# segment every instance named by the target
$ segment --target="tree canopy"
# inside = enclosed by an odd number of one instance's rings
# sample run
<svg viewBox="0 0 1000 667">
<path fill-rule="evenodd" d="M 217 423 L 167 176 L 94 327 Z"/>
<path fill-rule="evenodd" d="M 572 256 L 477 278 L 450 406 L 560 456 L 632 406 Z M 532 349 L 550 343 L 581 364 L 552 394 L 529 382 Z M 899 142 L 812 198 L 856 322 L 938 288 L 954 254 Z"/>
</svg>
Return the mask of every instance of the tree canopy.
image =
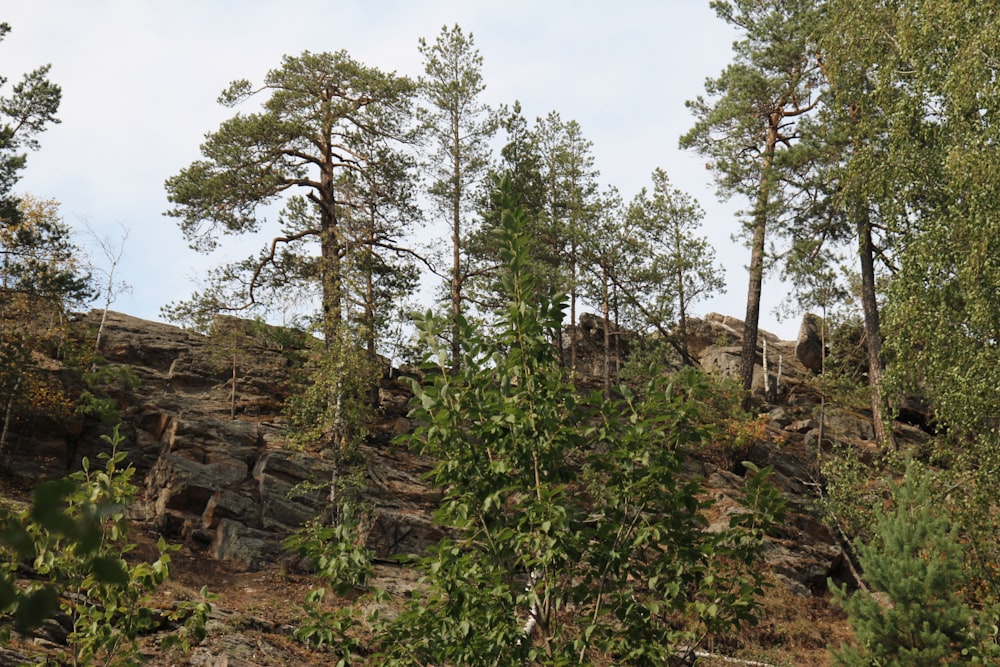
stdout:
<svg viewBox="0 0 1000 667">
<path fill-rule="evenodd" d="M 266 224 L 279 227 L 258 255 L 216 271 L 210 288 L 198 296 L 216 308 L 240 309 L 268 303 L 289 290 L 318 292 L 321 313 L 320 330 L 329 341 L 335 340 L 343 327 L 350 294 L 347 269 L 360 253 L 392 249 L 392 237 L 399 229 L 347 224 L 367 211 L 381 221 L 394 219 L 378 214 L 391 206 L 406 206 L 408 193 L 391 151 L 411 139 L 413 81 L 363 65 L 342 52 L 286 56 L 280 67 L 268 73 L 262 85 L 256 88 L 247 80 L 234 81 L 219 97 L 220 104 L 234 107 L 260 94 L 268 95 L 257 112 L 239 113 L 208 135 L 201 147 L 203 157 L 166 181 L 169 201 L 175 205 L 167 214 L 180 220 L 181 229 L 194 248 L 208 252 L 218 247 L 220 236 L 254 233 Z M 281 205 L 276 221 L 267 220 L 273 204 Z"/>
<path fill-rule="evenodd" d="M 38 137 L 49 125 L 60 122 L 56 116 L 61 100 L 61 87 L 48 80 L 50 65 L 44 65 L 24 75 L 20 81 L 12 86 L 10 93 L 0 96 L 0 217 L 12 221 L 17 215 L 17 198 L 12 196 L 12 190 L 27 162 L 26 150 L 33 150 L 39 147 Z M 11 30 L 11 25 L 0 22 L 0 42 Z M 9 81 L 6 76 L 0 75 L 0 89 Z"/>
</svg>

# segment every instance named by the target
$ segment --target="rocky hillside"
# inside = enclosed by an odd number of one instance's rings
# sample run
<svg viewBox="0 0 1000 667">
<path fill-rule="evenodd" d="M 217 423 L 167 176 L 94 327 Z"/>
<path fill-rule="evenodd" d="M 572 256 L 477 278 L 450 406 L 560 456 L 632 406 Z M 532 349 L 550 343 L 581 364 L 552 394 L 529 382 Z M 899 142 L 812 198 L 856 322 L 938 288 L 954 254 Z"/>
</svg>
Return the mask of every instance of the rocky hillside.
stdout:
<svg viewBox="0 0 1000 667">
<path fill-rule="evenodd" d="M 221 321 L 228 345 L 175 327 L 111 312 L 104 329 L 101 352 L 111 363 L 129 366 L 140 382 L 116 395 L 124 414 L 130 460 L 139 470 L 144 495 L 133 511 L 138 536 L 161 536 L 184 547 L 174 559 L 174 586 L 195 591 L 203 583 L 219 594 L 211 635 L 189 660 L 191 665 L 322 664 L 322 656 L 310 656 L 288 638 L 309 579 L 279 547 L 283 538 L 321 511 L 328 499 L 319 491 L 299 491 L 300 482 L 326 480 L 333 469 L 325 456 L 288 448 L 282 411 L 297 342 L 260 335 L 238 319 Z M 865 411 L 826 407 L 821 426 L 816 394 L 806 380 L 818 368 L 819 344 L 806 319 L 799 341 L 782 341 L 762 331 L 762 355 L 756 378 L 768 432 L 739 456 L 775 468 L 774 480 L 790 502 L 786 523 L 769 545 L 766 565 L 776 583 L 771 614 L 757 639 L 770 632 L 774 655 L 788 655 L 783 664 L 821 664 L 831 628 L 840 618 L 827 607 L 827 578 L 852 579 L 841 538 L 816 517 L 817 461 L 834 441 L 871 454 L 872 426 Z M 392 590 L 409 586 L 406 573 L 387 563 L 393 554 L 418 552 L 440 536 L 430 517 L 437 498 L 420 479 L 430 462 L 391 444 L 391 437 L 412 427 L 406 416 L 408 394 L 404 384 L 388 376 L 378 386 L 379 419 L 363 452 L 368 503 L 374 509 L 367 544 L 384 564 L 380 570 Z M 70 425 L 15 444 L 12 467 L 23 474 L 54 475 L 98 448 L 97 429 Z M 705 370 L 725 375 L 738 372 L 742 322 L 713 314 L 691 324 L 690 351 Z M 736 508 L 743 484 L 739 462 L 707 450 L 696 453 L 687 461 L 691 474 L 704 478 L 706 490 L 716 501 L 714 521 L 724 522 Z M 578 348 L 582 359 L 595 359 L 604 336 L 596 317 L 579 331 Z M 920 430 L 899 424 L 901 436 L 920 440 Z M 239 351 L 234 372 L 232 340 Z M 84 318 L 97 325 L 97 312 Z"/>
</svg>

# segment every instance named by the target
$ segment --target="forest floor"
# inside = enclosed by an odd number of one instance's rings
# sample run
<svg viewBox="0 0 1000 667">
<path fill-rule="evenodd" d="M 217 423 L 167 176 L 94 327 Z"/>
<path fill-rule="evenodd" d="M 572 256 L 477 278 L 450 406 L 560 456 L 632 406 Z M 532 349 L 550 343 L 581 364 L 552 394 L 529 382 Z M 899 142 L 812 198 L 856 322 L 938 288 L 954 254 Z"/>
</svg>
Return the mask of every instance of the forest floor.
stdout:
<svg viewBox="0 0 1000 667">
<path fill-rule="evenodd" d="M 293 637 L 294 630 L 304 618 L 303 601 L 308 592 L 320 583 L 313 577 L 276 568 L 253 572 L 234 572 L 226 563 L 210 560 L 183 549 L 171 555 L 171 578 L 161 591 L 162 603 L 169 604 L 171 600 L 196 597 L 204 585 L 216 596 L 216 619 L 204 648 L 195 650 L 190 659 L 190 664 L 248 667 L 255 665 L 331 665 L 331 652 L 308 648 Z M 779 583 L 766 590 L 760 623 L 705 647 L 705 651 L 725 656 L 730 659 L 701 657 L 696 664 L 700 667 L 719 667 L 735 665 L 772 665 L 778 667 L 825 667 L 832 664 L 827 647 L 840 645 L 853 637 L 843 611 L 834 605 L 830 594 L 808 597 L 793 594 Z M 401 580 L 412 576 L 396 566 L 378 567 L 376 585 L 399 589 Z M 217 662 L 199 662 L 199 653 L 215 655 Z M 174 663 L 157 660 L 151 664 L 169 665 Z M 229 654 L 228 662 L 218 662 L 218 658 Z M 149 549 L 152 556 L 153 536 L 149 536 Z"/>
<path fill-rule="evenodd" d="M 199 665 L 203 667 L 261 667 L 330 665 L 336 661 L 331 651 L 308 647 L 296 639 L 293 632 L 305 618 L 303 602 L 308 592 L 319 584 L 316 578 L 277 567 L 251 572 L 236 571 L 227 563 L 211 560 L 184 547 L 170 554 L 170 577 L 150 603 L 155 608 L 170 608 L 179 601 L 197 599 L 204 586 L 214 598 L 207 638 L 186 656 L 159 651 L 157 636 L 148 637 L 141 646 L 149 665 L 160 667 L 176 665 Z M 832 664 L 827 648 L 851 639 L 844 612 L 832 605 L 830 595 L 805 597 L 788 592 L 780 583 L 766 590 L 760 623 L 704 647 L 705 651 L 720 657 L 700 657 L 695 664 L 701 667 L 720 667 L 734 665 L 788 667 L 825 667 Z M 0 656 L 0 665 L 17 664 L 17 657 L 52 655 L 52 645 L 28 639 L 11 642 L 9 661 Z M 130 537 L 137 545 L 129 559 L 150 561 L 156 558 L 156 535 L 139 526 Z M 398 588 L 410 575 L 396 566 L 378 567 L 379 580 L 375 584 Z"/>
</svg>

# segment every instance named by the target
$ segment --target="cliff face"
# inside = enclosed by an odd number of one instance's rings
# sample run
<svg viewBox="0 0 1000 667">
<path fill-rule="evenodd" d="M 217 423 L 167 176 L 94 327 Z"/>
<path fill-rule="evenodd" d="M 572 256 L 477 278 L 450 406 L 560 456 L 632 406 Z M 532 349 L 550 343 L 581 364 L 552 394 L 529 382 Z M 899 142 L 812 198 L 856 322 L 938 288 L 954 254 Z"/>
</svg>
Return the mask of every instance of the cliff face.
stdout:
<svg viewBox="0 0 1000 667">
<path fill-rule="evenodd" d="M 134 509 L 135 519 L 147 523 L 170 541 L 183 543 L 206 557 L 228 562 L 236 569 L 260 569 L 281 559 L 280 540 L 324 510 L 328 500 L 324 492 L 299 486 L 331 479 L 333 465 L 322 455 L 294 450 L 284 436 L 286 424 L 281 412 L 293 366 L 291 359 L 302 346 L 275 343 L 274 337 L 262 336 L 246 323 L 232 318 L 216 323 L 225 329 L 224 343 L 175 327 L 111 312 L 105 325 L 101 350 L 110 363 L 126 365 L 139 377 L 139 385 L 117 396 L 123 409 L 132 461 L 144 476 L 144 498 Z M 383 380 L 379 389 L 379 418 L 372 443 L 362 447 L 373 517 L 369 545 L 381 556 L 420 550 L 439 536 L 428 517 L 434 498 L 419 479 L 427 463 L 385 445 L 392 434 L 410 427 L 405 417 L 408 394 L 397 381 Z"/>
<path fill-rule="evenodd" d="M 323 491 L 300 489 L 302 482 L 321 482 L 334 474 L 331 462 L 321 454 L 296 451 L 287 445 L 281 407 L 288 391 L 295 342 L 275 343 L 273 337 L 261 336 L 239 320 L 225 320 L 225 343 L 167 325 L 111 312 L 102 337 L 102 353 L 113 364 L 127 365 L 138 376 L 140 384 L 117 395 L 124 414 L 130 459 L 143 476 L 144 496 L 134 509 L 135 517 L 172 541 L 185 544 L 195 552 L 245 570 L 264 568 L 284 557 L 279 546 L 283 537 L 323 510 L 328 500 Z M 776 466 L 775 480 L 790 499 L 793 511 L 782 537 L 773 541 L 769 565 L 798 592 L 825 591 L 825 579 L 841 566 L 840 542 L 805 509 L 809 504 L 809 484 L 815 481 L 815 421 L 810 403 L 797 395 L 805 369 L 795 356 L 796 345 L 766 333 L 770 388 L 783 404 L 770 407 L 772 438 L 755 443 L 745 454 L 757 464 Z M 380 558 L 422 549 L 441 536 L 429 518 L 436 499 L 420 478 L 430 462 L 390 444 L 391 436 L 411 427 L 405 416 L 408 393 L 401 383 L 385 378 L 378 389 L 379 419 L 370 442 L 360 448 L 365 464 L 366 499 L 373 512 L 368 544 Z M 691 324 L 690 351 L 707 371 L 735 374 L 738 368 L 740 321 L 711 314 Z M 689 461 L 691 472 L 706 479 L 706 492 L 716 498 L 720 522 L 736 507 L 743 483 L 740 474 L 696 453 Z M 579 333 L 578 352 L 584 361 L 600 354 L 603 332 L 595 325 Z M 861 414 L 842 427 L 860 442 L 870 430 Z M 764 363 L 758 369 L 758 384 L 764 386 Z M 97 312 L 86 317 L 96 325 Z M 84 444 L 76 457 L 90 451 Z"/>
<path fill-rule="evenodd" d="M 110 312 L 103 334 L 101 352 L 113 364 L 128 366 L 138 378 L 138 385 L 118 391 L 130 460 L 138 469 L 143 498 L 133 509 L 135 521 L 185 548 L 192 558 L 217 562 L 226 573 L 265 570 L 289 558 L 279 547 L 282 539 L 325 508 L 329 500 L 323 491 L 302 489 L 301 482 L 323 482 L 333 474 L 332 462 L 322 455 L 289 448 L 281 409 L 294 368 L 291 359 L 303 343 L 286 336 L 280 344 L 237 319 L 220 322 L 218 341 L 171 326 Z M 766 435 L 739 453 L 741 459 L 776 468 L 773 479 L 788 499 L 790 509 L 785 524 L 770 541 L 766 566 L 791 596 L 825 596 L 827 577 L 850 578 L 840 540 L 812 513 L 819 476 L 816 464 L 822 448 L 836 442 L 855 447 L 861 456 L 873 452 L 870 418 L 866 414 L 837 409 L 818 410 L 816 398 L 803 381 L 808 371 L 800 359 L 810 360 L 806 337 L 791 343 L 761 331 L 766 347 L 766 371 L 763 344 L 755 384 L 770 389 L 770 400 L 761 407 L 767 417 Z M 412 427 L 406 416 L 409 391 L 397 380 L 383 379 L 378 388 L 378 417 L 371 440 L 362 447 L 367 504 L 372 510 L 367 544 L 382 561 L 395 554 L 419 552 L 441 536 L 430 519 L 437 498 L 421 479 L 431 462 L 391 444 L 391 437 Z M 14 468 L 51 474 L 84 455 L 93 455 L 100 439 L 77 426 L 38 435 L 37 442 L 21 442 L 14 452 Z M 706 371 L 738 376 L 742 322 L 714 314 L 690 323 L 689 351 Z M 743 484 L 742 469 L 706 452 L 694 452 L 687 462 L 689 472 L 705 480 L 705 492 L 717 501 L 710 522 L 722 524 L 737 510 Z M 594 370 L 604 366 L 591 360 L 603 351 L 603 333 L 597 319 L 578 333 L 577 352 Z M 96 327 L 100 314 L 94 312 L 84 318 Z"/>
</svg>

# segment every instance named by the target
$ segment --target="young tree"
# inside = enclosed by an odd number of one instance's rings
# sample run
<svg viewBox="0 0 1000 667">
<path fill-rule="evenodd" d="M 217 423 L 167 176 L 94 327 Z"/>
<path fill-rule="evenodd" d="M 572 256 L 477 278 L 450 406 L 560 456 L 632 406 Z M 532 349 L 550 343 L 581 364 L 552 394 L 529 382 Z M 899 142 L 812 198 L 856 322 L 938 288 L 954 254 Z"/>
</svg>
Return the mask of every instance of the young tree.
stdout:
<svg viewBox="0 0 1000 667">
<path fill-rule="evenodd" d="M 499 158 L 490 170 L 490 182 L 507 179 L 511 182 L 511 192 L 520 207 L 524 209 L 529 219 L 529 225 L 536 224 L 544 208 L 545 188 L 542 172 L 543 168 L 543 157 L 538 135 L 529 125 L 524 115 L 519 101 L 515 101 L 511 108 L 503 107 L 499 115 L 499 128 L 505 132 L 507 143 L 501 148 Z M 499 218 L 501 202 L 495 201 L 497 190 L 490 188 L 488 192 L 492 205 L 489 210 L 496 212 Z"/>
<path fill-rule="evenodd" d="M 722 196 L 737 194 L 748 198 L 752 203 L 746 226 L 750 236 L 749 284 L 741 360 L 741 373 L 744 390 L 751 390 L 754 371 L 767 231 L 774 226 L 782 210 L 782 152 L 793 144 L 798 137 L 795 125 L 819 104 L 821 84 L 820 64 L 816 47 L 818 21 L 822 13 L 816 0 L 713 0 L 712 5 L 719 17 L 740 30 L 743 36 L 734 45 L 735 59 L 718 78 L 708 80 L 705 87 L 710 99 L 700 97 L 686 104 L 697 118 L 696 125 L 679 140 L 682 148 L 693 148 L 710 159 Z M 749 407 L 749 393 L 743 405 Z"/>
<path fill-rule="evenodd" d="M 598 212 L 586 235 L 581 235 L 578 254 L 581 271 L 579 292 L 598 306 L 603 322 L 603 356 L 602 377 L 605 396 L 610 398 L 612 386 L 612 377 L 617 375 L 620 368 L 620 342 L 618 338 L 620 318 L 621 285 L 627 281 L 625 277 L 634 267 L 633 260 L 640 247 L 624 223 L 625 216 L 624 205 L 618 191 L 611 189 L 601 195 L 596 208 Z"/>
<path fill-rule="evenodd" d="M 424 75 L 420 80 L 420 89 L 427 106 L 421 110 L 421 116 L 428 134 L 431 154 L 429 163 L 433 180 L 430 189 L 430 194 L 439 212 L 447 221 L 451 238 L 451 270 L 448 278 L 451 326 L 450 334 L 453 363 L 458 363 L 461 356 L 460 320 L 463 316 L 463 290 L 471 271 L 465 249 L 477 196 L 489 164 L 489 142 L 496 130 L 491 110 L 480 99 L 485 86 L 482 76 L 482 59 L 471 34 L 467 35 L 457 24 L 451 28 L 444 26 L 432 45 L 421 37 L 419 49 L 424 59 Z"/>
<path fill-rule="evenodd" d="M 530 260 L 527 269 L 537 277 L 536 287 L 548 296 L 555 292 L 567 293 L 570 307 L 569 326 L 574 328 L 585 279 L 582 274 L 583 248 L 592 227 L 599 224 L 598 184 L 591 143 L 585 139 L 577 121 L 564 121 L 556 111 L 536 120 L 533 128 L 529 128 L 517 103 L 513 110 L 501 119 L 501 126 L 506 130 L 509 141 L 501 151 L 501 159 L 490 172 L 494 178 L 510 178 L 512 192 L 528 215 L 531 242 L 527 250 Z M 487 282 L 495 306 L 502 305 L 502 289 L 496 281 L 497 251 L 495 237 L 501 210 L 492 189 L 485 204 L 484 224 L 475 246 L 478 256 L 492 282 Z M 568 366 L 576 367 L 576 339 L 571 336 Z M 563 331 L 554 332 L 556 347 L 563 352 Z"/>
<path fill-rule="evenodd" d="M 116 274 L 124 254 L 125 245 L 131 231 L 126 226 L 121 226 L 120 240 L 116 242 L 109 236 L 99 236 L 96 231 L 87 224 L 86 229 L 95 244 L 99 247 L 107 262 L 107 266 L 103 267 L 95 265 L 93 269 L 100 277 L 103 284 L 100 290 L 100 295 L 102 299 L 102 315 L 94 343 L 94 353 L 99 355 L 102 336 L 110 308 L 119 295 L 124 292 L 131 293 L 132 286 L 124 280 L 116 280 Z"/>
<path fill-rule="evenodd" d="M 85 273 L 80 260 L 81 250 L 72 240 L 71 231 L 59 215 L 58 202 L 26 196 L 19 199 L 18 213 L 14 219 L 0 218 L 0 399 L 3 411 L 3 425 L 0 434 L 0 455 L 4 452 L 12 423 L 19 413 L 34 413 L 50 418 L 68 417 L 72 412 L 72 402 L 50 373 L 40 372 L 37 353 L 53 355 L 65 354 L 69 338 L 66 314 L 94 297 L 89 275 Z"/>
<path fill-rule="evenodd" d="M 581 285 L 581 249 L 590 228 L 597 221 L 598 171 L 595 167 L 592 152 L 592 143 L 583 136 L 582 129 L 576 121 L 563 121 L 558 113 L 552 112 L 544 118 L 537 119 L 535 133 L 542 157 L 542 177 L 544 185 L 544 201 L 539 223 L 543 245 L 538 252 L 551 265 L 552 284 L 556 290 L 568 295 L 570 337 L 569 368 L 575 371 L 577 354 L 576 327 Z M 560 348 L 562 339 L 561 334 L 558 339 Z"/>
<path fill-rule="evenodd" d="M 500 151 L 499 157 L 489 170 L 489 182 L 495 182 L 506 179 L 510 182 L 511 194 L 528 215 L 534 241 L 529 249 L 531 261 L 526 270 L 539 277 L 538 286 L 543 292 L 559 283 L 554 276 L 555 259 L 551 255 L 552 244 L 547 235 L 549 231 L 541 223 L 545 188 L 542 175 L 542 155 L 537 136 L 522 113 L 519 101 L 510 108 L 503 108 L 498 115 L 500 128 L 505 132 L 507 142 Z M 469 251 L 475 266 L 476 279 L 469 290 L 469 298 L 486 312 L 495 312 L 502 307 L 506 297 L 498 273 L 500 261 L 497 237 L 502 215 L 502 204 L 495 189 L 488 189 L 484 195 L 482 205 L 482 224 L 470 238 Z"/>
<path fill-rule="evenodd" d="M 503 278 L 510 299 L 489 339 L 466 330 L 463 360 L 457 374 L 448 373 L 449 351 L 440 343 L 433 318 L 421 322 L 437 371 L 431 385 L 414 384 L 417 431 L 407 440 L 439 461 L 428 477 L 444 494 L 436 519 L 450 534 L 416 563 L 425 573 L 425 587 L 379 635 L 378 665 L 526 665 L 604 664 L 659 665 L 688 656 L 708 633 L 725 632 L 754 616 L 762 575 L 752 566 L 761 553 L 764 528 L 780 510 L 779 493 L 764 483 L 766 473 L 751 477 L 747 487 L 748 512 L 735 515 L 731 529 L 706 532 L 698 484 L 680 477 L 684 450 L 708 436 L 696 415 L 708 386 L 693 369 L 613 404 L 600 396 L 580 397 L 567 378 L 550 336 L 563 325 L 563 299 L 525 300 L 538 292 L 527 272 L 528 222 L 506 183 L 501 184 Z"/>
<path fill-rule="evenodd" d="M 372 359 L 392 343 L 393 322 L 399 323 L 405 316 L 405 300 L 417 289 L 418 273 L 413 259 L 425 260 L 411 250 L 399 246 L 396 239 L 409 230 L 421 217 L 415 202 L 414 160 L 409 155 L 387 149 L 378 137 L 361 137 L 360 141 L 370 141 L 370 147 L 366 152 L 372 156 L 370 168 L 363 172 L 346 171 L 338 184 L 348 205 L 345 209 L 345 228 L 353 242 L 348 246 L 344 261 L 350 320 L 357 328 L 359 338 Z"/>
<path fill-rule="evenodd" d="M 0 509 L 0 617 L 4 621 L 0 630 L 0 644 L 5 644 L 13 627 L 23 632 L 60 613 L 60 623 L 69 622 L 66 646 L 56 651 L 44 664 L 102 665 L 135 665 L 141 663 L 140 640 L 167 621 L 174 627 L 162 641 L 163 647 L 189 649 L 191 640 L 202 640 L 211 607 L 203 587 L 200 601 L 183 602 L 165 613 L 151 606 L 155 594 L 168 577 L 171 548 L 160 537 L 156 561 L 130 564 L 123 557 L 137 546 L 128 540 L 129 523 L 125 509 L 134 502 L 138 490 L 131 481 L 136 469 L 130 465 L 122 465 L 127 455 L 117 450 L 124 439 L 115 428 L 112 436 L 102 436 L 111 447 L 110 453 L 99 455 L 106 463 L 92 468 L 85 457 L 81 470 L 63 479 L 45 482 L 35 488 L 31 507 L 14 516 L 6 507 Z M 15 573 L 26 565 L 34 575 L 25 587 L 15 586 Z"/>
<path fill-rule="evenodd" d="M 844 646 L 833 652 L 835 663 L 847 667 L 862 667 L 870 665 L 894 665 L 910 667 L 934 667 L 944 664 L 990 664 L 1000 653 L 988 633 L 985 614 L 980 617 L 961 599 L 963 548 L 957 538 L 955 526 L 942 510 L 933 490 L 931 474 L 909 461 L 902 484 L 893 487 L 893 509 L 886 511 L 876 510 L 875 537 L 871 543 L 858 545 L 859 560 L 872 591 L 858 591 L 850 596 L 844 588 L 831 587 L 838 603 L 845 608 L 857 636 L 857 646 Z"/>
<path fill-rule="evenodd" d="M 658 328 L 661 334 L 667 335 L 666 327 L 675 321 L 677 325 L 677 345 L 686 364 L 692 363 L 688 349 L 687 322 L 690 306 L 699 299 L 725 289 L 721 267 L 715 262 L 715 252 L 704 237 L 694 236 L 705 215 L 697 201 L 672 185 L 666 172 L 658 167 L 652 174 L 652 195 L 645 188 L 631 201 L 628 212 L 628 236 L 638 247 L 629 251 L 626 272 L 627 285 L 623 285 L 625 302 L 634 304 L 641 317 L 636 319 L 645 325 Z"/>
</svg>

